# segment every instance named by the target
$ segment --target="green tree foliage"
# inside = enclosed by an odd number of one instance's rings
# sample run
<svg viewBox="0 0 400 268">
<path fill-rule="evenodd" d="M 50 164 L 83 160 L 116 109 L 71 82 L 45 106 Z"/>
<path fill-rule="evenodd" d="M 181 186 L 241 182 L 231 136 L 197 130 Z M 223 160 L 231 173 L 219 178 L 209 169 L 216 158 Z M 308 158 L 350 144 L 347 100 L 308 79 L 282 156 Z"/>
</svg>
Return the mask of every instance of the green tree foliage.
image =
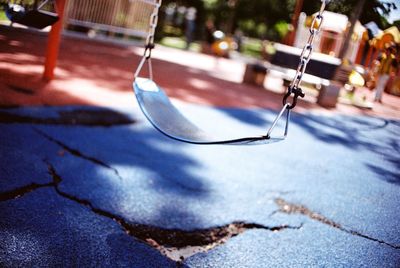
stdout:
<svg viewBox="0 0 400 268">
<path fill-rule="evenodd" d="M 255 1 L 241 0 L 204 0 L 205 6 L 208 13 L 208 16 L 214 19 L 216 25 L 225 32 L 232 33 L 238 27 L 248 35 L 259 37 L 267 37 L 271 39 L 279 39 L 281 34 L 285 30 L 281 27 L 291 18 L 290 10 L 294 10 L 295 0 L 259 0 Z M 277 22 L 280 25 L 276 26 Z"/>
<path fill-rule="evenodd" d="M 293 9 L 294 11 L 295 0 L 263 0 L 253 1 L 239 0 L 237 4 L 237 10 L 235 18 L 238 21 L 245 20 L 250 18 L 254 21 L 258 29 L 262 24 L 266 30 L 262 35 L 258 35 L 258 37 L 271 39 L 274 40 L 280 40 L 283 34 L 287 28 L 287 24 L 291 19 L 291 13 Z M 258 31 L 257 34 L 261 34 Z"/>
<path fill-rule="evenodd" d="M 197 26 L 198 37 L 201 37 L 201 31 L 207 18 L 213 19 L 217 28 L 229 33 L 233 33 L 235 29 L 240 28 L 246 35 L 266 39 L 280 41 L 290 25 L 297 0 L 220 0 L 204 0 L 200 1 L 180 0 L 163 0 L 163 7 L 173 2 L 178 5 L 191 6 L 196 7 L 198 11 Z M 380 28 L 385 29 L 390 25 L 382 15 L 386 15 L 392 10 L 396 8 L 400 8 L 400 4 L 394 0 L 387 0 L 385 3 L 378 0 L 367 0 L 360 18 L 361 23 L 365 24 L 371 21 L 376 22 Z M 356 5 L 359 0 L 331 0 L 327 8 L 330 11 L 344 14 L 350 17 Z M 313 14 L 319 10 L 321 4 L 321 0 L 304 0 L 302 11 L 309 15 Z"/>
<path fill-rule="evenodd" d="M 279 39 L 285 30 L 284 25 L 288 25 L 291 21 L 295 6 L 297 0 L 259 0 L 255 1 L 241 0 L 204 0 L 209 12 L 215 15 L 216 25 L 231 23 L 233 27 L 225 27 L 224 31 L 231 31 L 240 26 L 247 34 L 260 37 L 266 37 L 273 40 Z M 381 15 L 386 15 L 396 7 L 395 1 L 382 2 L 378 0 L 367 0 L 360 18 L 362 24 L 374 21 L 383 29 L 388 27 L 390 23 Z M 343 14 L 350 16 L 354 8 L 359 0 L 331 0 L 326 10 Z M 303 10 L 308 16 L 320 10 L 321 0 L 304 0 Z M 266 32 L 259 31 L 265 26 Z M 260 33 L 266 36 L 259 36 Z M 397 8 L 400 8 L 398 3 Z"/>
<path fill-rule="evenodd" d="M 360 17 L 360 21 L 363 25 L 371 21 L 376 22 L 379 27 L 383 29 L 388 28 L 389 24 L 384 16 L 389 14 L 391 10 L 395 9 L 400 7 L 399 3 L 394 0 L 392 1 L 382 2 L 378 0 L 366 0 L 363 10 Z M 328 6 L 327 10 L 347 15 L 349 18 L 352 13 L 354 8 L 359 0 L 332 0 Z M 320 0 L 306 0 L 307 5 L 306 3 L 303 7 L 303 11 L 308 15 L 312 14 L 316 12 L 320 5 Z"/>
</svg>

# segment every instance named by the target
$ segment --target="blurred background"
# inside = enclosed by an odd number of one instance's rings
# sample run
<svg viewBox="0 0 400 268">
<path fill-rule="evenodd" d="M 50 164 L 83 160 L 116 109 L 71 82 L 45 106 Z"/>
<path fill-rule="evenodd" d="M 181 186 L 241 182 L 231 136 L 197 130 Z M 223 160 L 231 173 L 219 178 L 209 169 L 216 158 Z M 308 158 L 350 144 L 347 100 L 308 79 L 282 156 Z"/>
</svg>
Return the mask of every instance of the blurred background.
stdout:
<svg viewBox="0 0 400 268">
<path fill-rule="evenodd" d="M 307 41 L 311 24 L 321 5 L 320 0 L 263 0 L 259 1 L 227 0 L 177 1 L 165 0 L 160 9 L 155 42 L 164 46 L 238 60 L 247 64 L 246 71 L 243 75 L 243 81 L 258 84 L 264 84 L 264 74 L 271 71 L 277 73 L 287 81 L 297 67 L 299 50 L 290 48 L 302 48 Z M 351 103 L 356 87 L 375 88 L 379 73 L 378 60 L 388 47 L 396 48 L 396 56 L 399 60 L 400 26 L 399 4 L 395 1 L 383 0 L 336 0 L 330 2 L 325 13 L 320 35 L 316 37 L 313 51 L 317 53 L 306 72 L 312 76 L 307 80 L 318 90 L 329 81 L 340 81 L 345 87 L 345 94 Z M 62 24 L 63 31 L 72 35 L 82 36 L 90 39 L 119 41 L 142 45 L 148 32 L 149 22 L 153 1 L 143 0 L 71 0 L 67 1 L 1 0 L 3 9 L 0 13 L 0 20 L 3 25 L 10 25 L 10 6 L 28 11 L 39 9 L 45 12 L 57 14 L 57 2 L 62 2 L 64 16 Z M 400 95 L 399 67 L 391 70 L 390 79 L 385 87 L 386 92 L 393 95 Z M 359 99 L 357 104 L 368 108 L 372 105 L 365 102 L 366 98 L 364 93 Z"/>
</svg>

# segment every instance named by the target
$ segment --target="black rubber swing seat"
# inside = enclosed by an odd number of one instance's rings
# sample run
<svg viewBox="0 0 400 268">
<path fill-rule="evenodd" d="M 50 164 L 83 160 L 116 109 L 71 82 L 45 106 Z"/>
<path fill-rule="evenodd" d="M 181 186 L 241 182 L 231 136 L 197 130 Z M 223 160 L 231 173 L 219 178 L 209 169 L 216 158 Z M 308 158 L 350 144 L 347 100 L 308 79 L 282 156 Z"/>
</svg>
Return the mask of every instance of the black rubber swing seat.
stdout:
<svg viewBox="0 0 400 268">
<path fill-rule="evenodd" d="M 255 137 L 235 138 L 236 137 L 230 138 L 216 137 L 205 132 L 192 123 L 184 116 L 180 112 L 171 102 L 166 94 L 155 82 L 150 79 L 142 78 L 136 78 L 133 85 L 134 90 L 137 100 L 142 111 L 152 125 L 163 134 L 173 139 L 183 142 L 195 144 L 220 144 L 243 145 L 247 145 L 268 144 L 278 142 L 284 140 L 286 136 L 278 137 L 269 137 L 268 135 Z"/>
<path fill-rule="evenodd" d="M 43 29 L 48 26 L 51 26 L 59 20 L 59 16 L 54 13 L 36 9 L 27 11 L 14 11 L 10 6 L 6 11 L 6 15 L 11 22 L 21 24 L 26 26 L 35 28 L 39 29 Z"/>
</svg>

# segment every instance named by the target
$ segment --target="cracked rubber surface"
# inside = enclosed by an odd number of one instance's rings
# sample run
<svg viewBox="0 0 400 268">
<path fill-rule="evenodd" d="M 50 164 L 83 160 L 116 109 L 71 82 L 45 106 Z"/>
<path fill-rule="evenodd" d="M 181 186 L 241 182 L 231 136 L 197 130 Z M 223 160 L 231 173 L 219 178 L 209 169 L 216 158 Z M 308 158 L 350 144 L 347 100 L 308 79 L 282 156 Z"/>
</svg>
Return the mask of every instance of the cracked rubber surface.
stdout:
<svg viewBox="0 0 400 268">
<path fill-rule="evenodd" d="M 34 184 L 39 185 L 50 183 L 52 179 L 49 175 L 46 166 L 42 165 L 41 157 L 46 156 L 54 156 L 58 149 L 58 147 L 45 141 L 29 127 L 15 125 L 11 127 L 7 127 L 4 125 L 0 125 L 0 195 L 12 191 Z"/>
<path fill-rule="evenodd" d="M 174 263 L 165 258 L 157 251 L 149 246 L 126 235 L 117 223 L 107 218 L 98 216 L 85 207 L 59 196 L 52 188 L 36 190 L 16 200 L 11 200 L 0 203 L 0 210 L 3 214 L 0 218 L 0 267 L 7 267 L 119 267 L 175 267 Z"/>
<path fill-rule="evenodd" d="M 287 230 L 284 232 L 275 233 L 262 230 L 252 230 L 233 238 L 225 244 L 206 253 L 200 253 L 188 259 L 185 264 L 191 267 L 239 267 L 244 268 L 249 267 L 397 267 L 400 260 L 400 251 L 385 247 L 379 247 L 373 242 L 338 231 L 333 230 L 328 226 L 314 222 L 306 222 L 300 230 Z"/>
<path fill-rule="evenodd" d="M 126 235 L 122 238 L 158 248 L 157 243 L 168 245 L 162 238 L 175 235 L 173 230 L 190 234 L 203 233 L 210 237 L 218 230 L 239 222 L 254 226 L 277 227 L 281 226 L 302 227 L 298 229 L 284 229 L 277 231 L 259 228 L 248 228 L 230 237 L 223 243 L 187 258 L 184 264 L 195 267 L 226 267 L 293 266 L 319 265 L 348 266 L 361 266 L 369 258 L 372 264 L 381 262 L 390 267 L 399 260 L 400 231 L 399 222 L 400 185 L 399 166 L 400 143 L 398 136 L 400 129 L 399 121 L 362 117 L 294 115 L 287 141 L 274 145 L 236 148 L 228 146 L 196 146 L 183 144 L 169 140 L 151 128 L 137 109 L 119 110 L 114 114 L 125 115 L 133 123 L 104 127 L 116 123 L 113 117 L 97 118 L 96 124 L 76 125 L 41 121 L 0 124 L 1 158 L 7 164 L 1 166 L 0 197 L 9 194 L 0 205 L 7 206 L 21 200 L 30 200 L 34 194 L 44 192 L 54 180 L 48 169 L 49 164 L 60 178 L 57 187 L 63 198 L 79 207 L 96 219 L 115 219 L 114 224 Z M 216 132 L 230 130 L 256 133 L 263 130 L 255 126 L 269 123 L 275 113 L 261 110 L 219 109 L 202 108 L 192 105 L 181 105 L 204 130 L 210 127 L 209 117 L 213 119 Z M 3 110 L 8 113 L 34 117 L 47 118 L 77 109 L 82 113 L 83 107 L 66 107 L 62 108 L 22 109 Z M 283 210 L 277 200 L 282 200 L 294 208 L 293 214 Z M 12 236 L 1 236 L 0 249 L 6 244 L 12 242 Z M 31 210 L 46 214 L 31 201 Z M 19 214 L 12 220 L 24 221 L 24 216 Z M 12 253 L 6 252 L 0 258 L 11 258 Z M 179 241 L 173 244 L 183 246 L 191 243 Z M 129 232 L 128 226 L 135 226 L 137 232 Z M 97 112 L 90 108 L 91 113 L 103 114 L 101 109 Z M 40 185 L 30 191 L 31 184 Z M 70 228 L 65 221 L 63 228 Z M 20 196 L 21 189 L 27 192 Z M 169 259 L 161 255 L 165 262 Z"/>
</svg>

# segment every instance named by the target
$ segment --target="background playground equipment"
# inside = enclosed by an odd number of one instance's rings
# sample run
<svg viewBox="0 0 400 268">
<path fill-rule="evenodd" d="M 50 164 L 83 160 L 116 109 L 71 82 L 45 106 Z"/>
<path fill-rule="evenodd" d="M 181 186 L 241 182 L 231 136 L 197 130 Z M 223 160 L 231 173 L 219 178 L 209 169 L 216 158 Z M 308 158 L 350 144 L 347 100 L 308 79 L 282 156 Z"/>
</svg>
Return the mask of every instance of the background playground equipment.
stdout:
<svg viewBox="0 0 400 268">
<path fill-rule="evenodd" d="M 363 38 L 360 43 L 360 48 L 358 51 L 357 57 L 354 63 L 360 64 L 366 67 L 370 67 L 373 62 L 384 49 L 386 45 L 392 43 L 400 45 L 400 30 L 395 26 L 393 26 L 383 31 L 378 28 L 374 31 L 372 31 L 368 28 L 366 28 L 363 34 Z"/>
<path fill-rule="evenodd" d="M 321 32 L 315 41 L 315 51 L 320 53 L 329 55 L 333 57 L 338 57 L 339 53 L 344 42 L 349 20 L 347 16 L 342 14 L 326 11 L 324 18 L 324 22 L 321 28 Z M 308 32 L 311 26 L 311 22 L 316 15 L 307 16 L 305 13 L 301 13 L 299 19 L 294 44 L 295 47 L 300 47 L 306 41 L 304 37 L 306 32 Z M 357 21 L 348 50 L 345 57 L 352 62 L 354 62 L 359 48 L 359 43 L 365 28 Z"/>
<path fill-rule="evenodd" d="M 229 53 L 237 48 L 237 45 L 233 38 L 230 37 L 225 35 L 226 34 L 221 31 L 215 31 L 213 34 L 215 40 L 211 46 L 211 52 L 215 55 L 220 57 L 224 57 L 228 58 L 229 57 Z"/>
<path fill-rule="evenodd" d="M 40 0 L 30 1 L 23 1 L 9 0 L 4 6 L 6 16 L 12 23 L 16 23 L 35 28 L 40 29 L 50 26 L 57 22 L 59 19 L 58 13 L 57 15 L 56 10 L 55 2 L 52 0 L 38 1 Z"/>
<path fill-rule="evenodd" d="M 377 69 L 373 66 L 378 57 L 385 49 L 389 44 L 395 44 L 398 48 L 400 45 L 400 33 L 399 29 L 395 25 L 383 31 L 375 26 L 373 32 L 371 29 L 367 28 L 364 33 L 364 37 L 360 44 L 360 48 L 357 56 L 356 63 L 362 65 L 366 68 L 369 69 L 367 79 L 367 86 L 372 89 L 375 87 L 375 77 Z M 400 72 L 398 69 L 397 73 L 392 73 L 389 81 L 386 88 L 386 92 L 396 95 L 400 95 L 400 82 L 399 75 L 400 77 Z M 397 49 L 397 57 L 400 58 L 399 49 Z"/>
<path fill-rule="evenodd" d="M 213 30 L 208 34 L 211 36 L 207 37 L 207 42 L 203 42 L 201 52 L 202 50 L 202 53 L 215 55 L 219 57 L 223 57 L 228 58 L 231 51 L 236 50 L 238 46 L 234 39 L 232 37 L 228 36 L 223 32 L 220 30 Z"/>
</svg>

